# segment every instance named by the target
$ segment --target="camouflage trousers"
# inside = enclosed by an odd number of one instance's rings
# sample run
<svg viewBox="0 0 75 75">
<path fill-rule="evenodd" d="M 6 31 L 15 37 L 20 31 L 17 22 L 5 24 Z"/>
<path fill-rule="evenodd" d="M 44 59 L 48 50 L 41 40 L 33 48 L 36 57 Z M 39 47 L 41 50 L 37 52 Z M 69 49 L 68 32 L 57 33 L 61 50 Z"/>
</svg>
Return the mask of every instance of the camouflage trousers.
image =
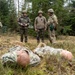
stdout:
<svg viewBox="0 0 75 75">
<path fill-rule="evenodd" d="M 20 37 L 21 35 L 20 40 L 22 43 L 23 41 L 26 42 L 28 41 L 27 34 L 28 36 L 28 28 L 21 27 L 20 29 L 20 33 L 21 34 Z"/>
<path fill-rule="evenodd" d="M 56 41 L 56 34 L 55 36 L 56 33 L 54 29 L 51 31 L 49 26 L 48 29 L 49 40 L 51 43 L 55 43 Z"/>
<path fill-rule="evenodd" d="M 40 41 L 41 39 L 43 43 L 44 41 L 44 29 L 38 29 L 37 32 L 37 43 L 41 42 Z"/>
</svg>

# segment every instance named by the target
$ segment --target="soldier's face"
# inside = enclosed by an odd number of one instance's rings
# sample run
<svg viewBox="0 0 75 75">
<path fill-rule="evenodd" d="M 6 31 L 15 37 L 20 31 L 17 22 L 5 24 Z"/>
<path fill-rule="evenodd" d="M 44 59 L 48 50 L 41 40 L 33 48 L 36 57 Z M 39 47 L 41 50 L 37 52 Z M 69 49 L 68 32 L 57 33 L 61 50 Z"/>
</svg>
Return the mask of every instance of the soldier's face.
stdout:
<svg viewBox="0 0 75 75">
<path fill-rule="evenodd" d="M 39 15 L 41 18 L 42 14 L 42 13 L 40 13 Z"/>
<path fill-rule="evenodd" d="M 50 12 L 48 12 L 48 15 L 50 15 Z"/>
<path fill-rule="evenodd" d="M 27 16 L 27 14 L 25 13 L 23 13 L 23 16 Z"/>
<path fill-rule="evenodd" d="M 53 15 L 53 12 L 48 12 L 48 15 L 51 16 Z"/>
</svg>

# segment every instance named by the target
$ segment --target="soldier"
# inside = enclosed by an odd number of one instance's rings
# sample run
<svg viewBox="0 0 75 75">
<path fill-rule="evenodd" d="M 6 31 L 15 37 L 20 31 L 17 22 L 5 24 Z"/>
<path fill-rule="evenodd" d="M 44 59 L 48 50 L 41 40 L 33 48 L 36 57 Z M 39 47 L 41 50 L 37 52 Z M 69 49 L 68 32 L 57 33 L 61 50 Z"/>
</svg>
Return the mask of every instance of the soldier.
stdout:
<svg viewBox="0 0 75 75">
<path fill-rule="evenodd" d="M 20 27 L 21 39 L 20 37 L 21 42 L 23 42 L 23 38 L 25 38 L 25 43 L 27 43 L 28 39 L 27 40 L 28 28 L 30 21 L 30 20 L 27 14 L 27 11 L 25 10 L 22 11 L 22 16 L 20 17 L 18 22 L 20 26 Z"/>
<path fill-rule="evenodd" d="M 57 29 L 58 21 L 56 15 L 54 14 L 54 10 L 53 9 L 49 9 L 48 12 L 49 18 L 47 23 L 48 25 L 48 29 L 49 39 L 51 43 L 55 43 L 56 38 L 55 33 L 56 27 Z"/>
<path fill-rule="evenodd" d="M 43 11 L 39 10 L 38 13 L 39 14 L 35 19 L 34 26 L 35 30 L 37 33 L 37 43 L 41 42 L 40 41 L 40 37 L 43 43 L 44 41 L 44 32 L 46 29 L 46 19 L 43 15 Z"/>
</svg>

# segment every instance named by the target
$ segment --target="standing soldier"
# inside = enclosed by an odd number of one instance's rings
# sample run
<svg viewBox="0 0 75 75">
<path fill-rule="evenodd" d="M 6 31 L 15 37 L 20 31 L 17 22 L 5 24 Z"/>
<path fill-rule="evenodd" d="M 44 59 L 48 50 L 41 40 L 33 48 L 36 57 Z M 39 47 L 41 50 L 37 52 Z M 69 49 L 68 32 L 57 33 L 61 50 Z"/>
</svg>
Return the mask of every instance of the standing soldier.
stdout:
<svg viewBox="0 0 75 75">
<path fill-rule="evenodd" d="M 30 21 L 30 20 L 27 14 L 27 11 L 25 10 L 22 11 L 22 16 L 20 17 L 18 22 L 20 26 L 20 27 L 21 39 L 20 37 L 21 42 L 23 42 L 23 38 L 25 38 L 25 43 L 27 43 L 28 39 L 27 40 L 28 28 Z"/>
<path fill-rule="evenodd" d="M 48 29 L 49 39 L 51 43 L 55 43 L 56 39 L 55 33 L 56 27 L 57 29 L 58 21 L 56 15 L 54 14 L 54 10 L 53 9 L 49 9 L 48 12 L 49 17 L 48 22 Z"/>
<path fill-rule="evenodd" d="M 43 11 L 39 10 L 41 11 L 38 11 L 38 15 L 39 14 L 35 19 L 34 25 L 35 29 L 35 30 L 37 33 L 37 43 L 39 43 L 41 38 L 42 42 L 44 42 L 44 32 L 46 29 L 46 19 L 43 15 Z"/>
</svg>

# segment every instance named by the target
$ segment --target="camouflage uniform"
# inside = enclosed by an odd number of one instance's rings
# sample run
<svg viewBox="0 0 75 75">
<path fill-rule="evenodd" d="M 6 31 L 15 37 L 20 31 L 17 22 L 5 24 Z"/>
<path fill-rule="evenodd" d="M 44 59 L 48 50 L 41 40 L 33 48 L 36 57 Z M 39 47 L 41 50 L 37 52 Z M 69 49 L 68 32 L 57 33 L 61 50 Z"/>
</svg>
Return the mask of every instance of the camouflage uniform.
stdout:
<svg viewBox="0 0 75 75">
<path fill-rule="evenodd" d="M 20 17 L 18 22 L 20 26 L 20 29 L 21 39 L 20 39 L 22 43 L 23 41 L 24 36 L 25 38 L 25 42 L 27 42 L 28 38 L 27 40 L 28 28 L 30 21 L 30 20 L 28 16 L 22 16 Z"/>
<path fill-rule="evenodd" d="M 2 55 L 1 60 L 2 58 L 2 63 L 3 65 L 8 64 L 9 66 L 9 62 L 11 66 L 12 63 L 18 63 L 18 61 L 17 60 L 19 55 L 16 53 L 19 51 L 25 51 L 29 54 L 30 60 L 30 61 L 29 65 L 34 66 L 38 65 L 39 64 L 41 60 L 39 56 L 33 53 L 32 51 L 25 47 L 19 46 L 15 46 L 11 48 L 10 48 L 8 53 L 4 53 L 6 54 Z M 25 61 L 26 61 L 26 60 L 25 59 Z"/>
<path fill-rule="evenodd" d="M 53 9 L 49 9 L 48 12 L 51 13 L 52 12 L 53 13 L 50 17 L 49 15 L 48 24 L 48 29 L 49 39 L 51 43 L 55 43 L 56 38 L 55 34 L 55 30 L 57 26 L 58 22 L 56 15 L 54 14 L 54 10 Z"/>
<path fill-rule="evenodd" d="M 43 43 L 44 41 L 44 30 L 46 30 L 46 18 L 43 16 L 39 17 L 41 16 L 39 16 L 35 18 L 34 26 L 37 33 L 37 41 L 39 44 L 40 41 L 40 37 Z M 42 11 L 37 12 L 40 13 L 42 13 Z"/>
</svg>

